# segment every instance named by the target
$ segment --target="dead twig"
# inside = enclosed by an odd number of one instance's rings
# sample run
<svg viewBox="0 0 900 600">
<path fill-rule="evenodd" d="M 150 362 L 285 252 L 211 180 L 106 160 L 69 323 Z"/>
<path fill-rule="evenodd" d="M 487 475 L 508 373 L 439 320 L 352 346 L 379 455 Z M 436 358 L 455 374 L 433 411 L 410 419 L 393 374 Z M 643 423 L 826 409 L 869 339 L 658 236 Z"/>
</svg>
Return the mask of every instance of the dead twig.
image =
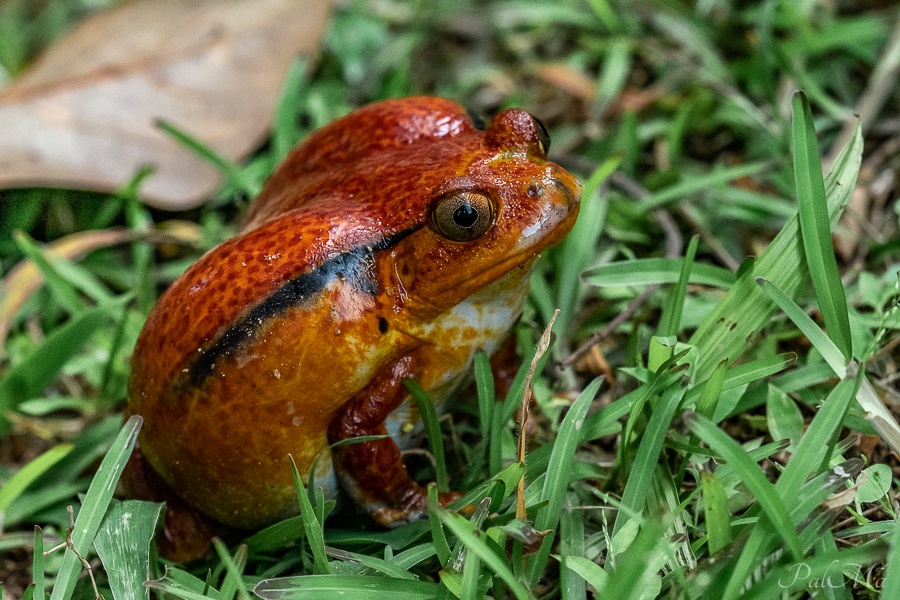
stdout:
<svg viewBox="0 0 900 600">
<path fill-rule="evenodd" d="M 44 552 L 44 556 L 63 548 L 69 548 L 81 562 L 83 567 L 87 572 L 90 578 L 95 594 L 95 600 L 106 600 L 100 593 L 90 564 L 77 550 L 72 539 L 72 535 L 75 527 L 73 506 L 69 505 L 67 509 L 70 519 L 70 525 L 66 530 L 65 541 L 58 545 Z"/>
</svg>

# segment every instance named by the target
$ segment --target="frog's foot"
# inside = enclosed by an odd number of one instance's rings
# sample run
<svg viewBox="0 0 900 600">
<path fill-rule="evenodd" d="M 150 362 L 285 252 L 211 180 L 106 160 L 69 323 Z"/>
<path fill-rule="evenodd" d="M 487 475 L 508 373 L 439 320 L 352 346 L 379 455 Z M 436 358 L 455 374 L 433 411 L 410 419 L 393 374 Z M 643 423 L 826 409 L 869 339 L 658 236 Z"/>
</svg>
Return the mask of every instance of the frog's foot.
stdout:
<svg viewBox="0 0 900 600">
<path fill-rule="evenodd" d="M 211 549 L 211 541 L 216 532 L 213 521 L 183 501 L 160 476 L 149 463 L 138 446 L 136 446 L 126 466 L 121 479 L 126 496 L 153 502 L 165 502 L 167 506 L 162 530 L 157 539 L 159 553 L 164 557 L 175 562 L 185 563 L 202 557 Z"/>
<path fill-rule="evenodd" d="M 395 442 L 390 437 L 376 440 L 339 446 L 333 449 L 333 464 L 341 484 L 357 505 L 367 510 L 379 524 L 388 527 L 396 527 L 427 516 L 427 492 L 410 477 Z M 362 436 L 387 435 L 384 421 L 409 395 L 401 379 L 414 376 L 416 367 L 414 356 L 405 356 L 394 363 L 342 407 L 330 423 L 328 434 L 330 443 Z M 444 506 L 457 498 L 459 494 L 441 493 L 440 500 Z"/>
<path fill-rule="evenodd" d="M 417 490 L 410 490 L 409 503 L 394 507 L 390 506 L 374 507 L 370 511 L 374 520 L 384 527 L 394 528 L 422 518 L 427 517 L 427 495 L 421 487 L 416 485 Z M 462 496 L 459 492 L 439 492 L 439 502 L 444 508 Z"/>
</svg>

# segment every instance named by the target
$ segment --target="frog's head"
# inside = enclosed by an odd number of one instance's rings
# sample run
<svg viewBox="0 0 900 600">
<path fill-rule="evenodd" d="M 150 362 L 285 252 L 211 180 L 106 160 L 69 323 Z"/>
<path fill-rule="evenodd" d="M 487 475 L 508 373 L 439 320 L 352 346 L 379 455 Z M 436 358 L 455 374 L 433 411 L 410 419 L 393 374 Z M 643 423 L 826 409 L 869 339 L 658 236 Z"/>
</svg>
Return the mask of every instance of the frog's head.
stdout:
<svg viewBox="0 0 900 600">
<path fill-rule="evenodd" d="M 546 158 L 551 141 L 542 123 L 521 109 L 510 109 L 495 115 L 475 143 L 467 144 L 459 157 L 456 171 L 432 189 L 425 205 L 425 226 L 401 241 L 392 251 L 394 281 L 405 308 L 412 315 L 426 318 L 448 309 L 511 271 L 518 270 L 526 274 L 540 251 L 561 241 L 574 225 L 579 208 L 581 184 L 572 174 Z"/>
</svg>

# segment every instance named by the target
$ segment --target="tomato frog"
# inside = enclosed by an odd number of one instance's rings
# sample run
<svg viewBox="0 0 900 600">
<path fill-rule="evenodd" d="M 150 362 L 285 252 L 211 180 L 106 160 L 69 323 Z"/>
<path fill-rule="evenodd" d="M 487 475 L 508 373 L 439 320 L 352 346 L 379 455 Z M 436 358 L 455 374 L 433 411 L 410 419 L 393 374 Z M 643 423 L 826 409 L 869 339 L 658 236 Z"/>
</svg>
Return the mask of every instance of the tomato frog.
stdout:
<svg viewBox="0 0 900 600">
<path fill-rule="evenodd" d="M 290 153 L 249 208 L 238 235 L 205 254 L 169 288 L 154 307 L 137 342 L 129 388 L 128 415 L 141 415 L 145 421 L 124 480 L 129 493 L 151 497 L 147 476 L 168 489 L 170 501 L 234 529 L 253 530 L 299 513 L 289 454 L 306 482 L 315 463 L 315 483 L 334 497 L 339 488 L 383 526 L 398 526 L 426 514 L 426 492 L 407 473 L 397 444 L 407 443 L 418 416 L 403 380 L 413 378 L 439 404 L 468 382 L 476 351 L 497 352 L 522 310 L 532 269 L 541 251 L 561 241 L 575 223 L 582 187 L 573 175 L 547 159 L 550 139 L 542 123 L 521 109 L 504 110 L 487 123 L 471 118 L 458 103 L 434 97 L 412 97 L 365 106 L 311 134 Z M 337 441 L 387 434 L 391 437 L 333 447 Z"/>
</svg>

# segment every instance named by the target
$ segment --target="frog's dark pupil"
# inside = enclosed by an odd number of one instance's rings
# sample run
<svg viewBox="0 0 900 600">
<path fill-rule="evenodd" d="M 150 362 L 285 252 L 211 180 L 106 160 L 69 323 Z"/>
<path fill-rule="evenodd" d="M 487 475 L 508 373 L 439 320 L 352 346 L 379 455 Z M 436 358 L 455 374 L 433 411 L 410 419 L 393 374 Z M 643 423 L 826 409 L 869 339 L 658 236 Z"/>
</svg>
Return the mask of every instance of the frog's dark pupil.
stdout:
<svg viewBox="0 0 900 600">
<path fill-rule="evenodd" d="M 471 205 L 465 204 L 456 209 L 456 210 L 453 214 L 453 220 L 458 227 L 467 228 L 475 224 L 478 218 L 478 212 Z"/>
</svg>

